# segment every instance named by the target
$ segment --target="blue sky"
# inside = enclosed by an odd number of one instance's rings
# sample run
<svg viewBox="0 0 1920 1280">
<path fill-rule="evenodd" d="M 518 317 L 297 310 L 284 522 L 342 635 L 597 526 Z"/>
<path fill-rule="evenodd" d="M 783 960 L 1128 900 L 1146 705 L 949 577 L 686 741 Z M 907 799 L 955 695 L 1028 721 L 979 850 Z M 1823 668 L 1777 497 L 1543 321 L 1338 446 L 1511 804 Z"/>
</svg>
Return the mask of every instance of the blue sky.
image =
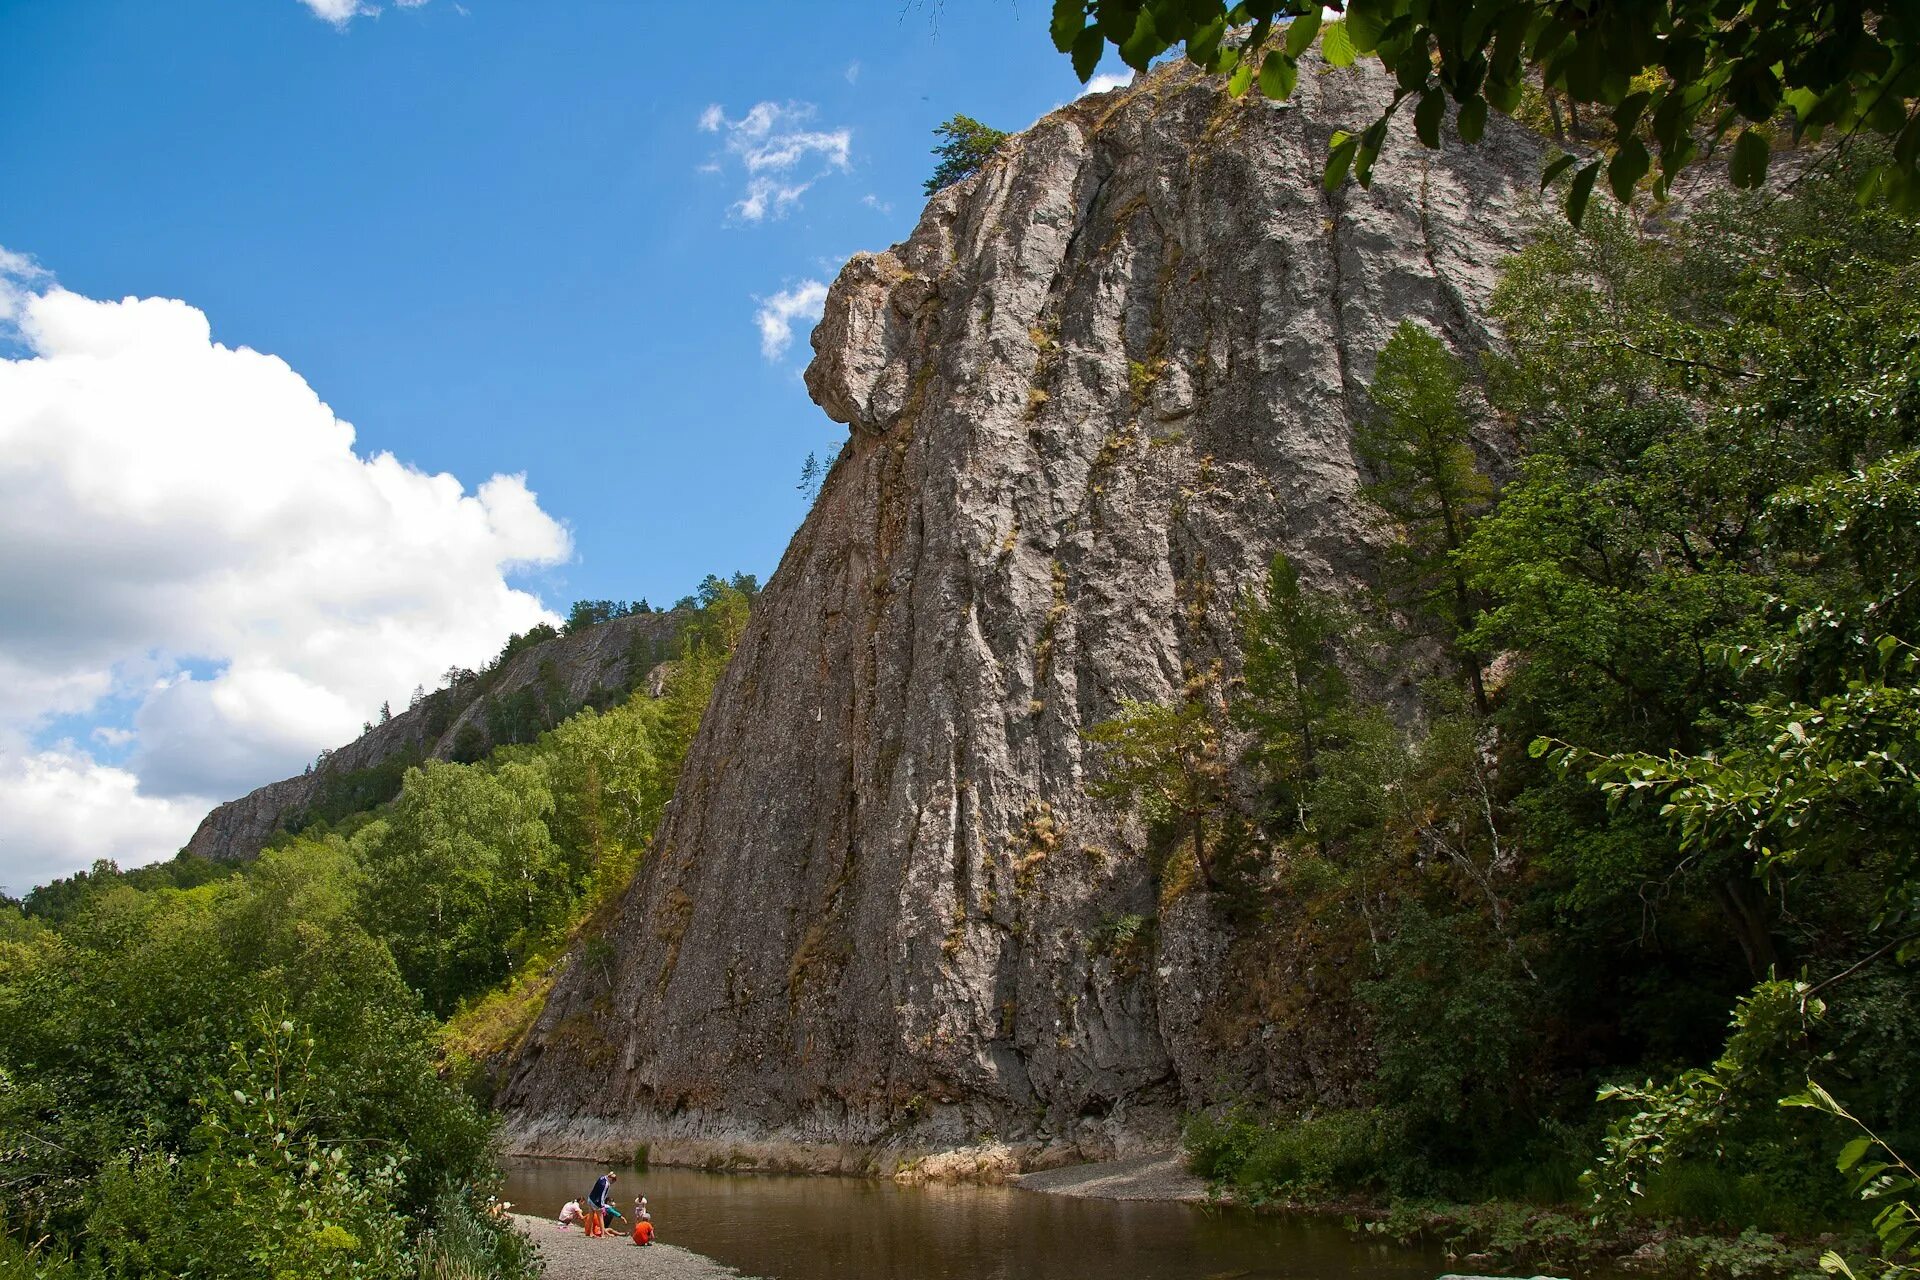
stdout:
<svg viewBox="0 0 1920 1280">
<path fill-rule="evenodd" d="M 0 424 L 0 442 L 37 460 L 12 480 L 44 517 L 0 527 L 0 552 L 31 566 L 0 578 L 0 674 L 17 692 L 0 707 L 1 884 L 14 890 L 102 854 L 133 862 L 169 854 L 207 802 L 281 775 L 337 734 L 377 692 L 496 649 L 507 631 L 579 597 L 678 598 L 708 571 L 769 573 L 804 510 L 795 486 L 802 458 L 843 438 L 804 395 L 808 303 L 850 253 L 903 239 L 919 214 L 934 126 L 958 110 L 1018 130 L 1080 89 L 1046 37 L 1046 0 L 707 5 L 471 0 L 353 6 L 352 0 L 6 2 L 0 72 L 0 331 L 18 405 L 49 396 L 50 411 Z M 413 547 L 377 585 L 356 580 L 336 604 L 275 606 L 304 575 L 316 583 L 398 541 Z M 784 296 L 795 310 L 791 345 L 770 347 L 758 317 Z M 358 524 L 372 502 L 391 529 L 335 548 L 329 523 Z M 140 513 L 75 554 L 76 532 Z M 176 574 L 192 583 L 171 597 L 147 589 Z"/>
</svg>

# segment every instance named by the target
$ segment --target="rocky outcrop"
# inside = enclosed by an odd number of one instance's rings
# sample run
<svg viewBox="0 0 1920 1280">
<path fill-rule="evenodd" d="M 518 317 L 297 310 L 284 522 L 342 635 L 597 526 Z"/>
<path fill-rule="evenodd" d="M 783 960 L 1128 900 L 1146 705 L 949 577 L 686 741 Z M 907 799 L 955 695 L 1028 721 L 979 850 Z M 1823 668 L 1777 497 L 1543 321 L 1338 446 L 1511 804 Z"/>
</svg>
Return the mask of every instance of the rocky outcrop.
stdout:
<svg viewBox="0 0 1920 1280">
<path fill-rule="evenodd" d="M 309 810 L 328 790 L 389 762 L 476 757 L 497 745 L 502 719 L 497 710 L 516 697 L 534 702 L 543 720 L 555 720 L 577 708 L 643 684 L 650 668 L 669 652 L 683 614 L 675 611 L 618 618 L 527 647 L 485 673 L 470 673 L 333 752 L 307 773 L 263 786 L 243 797 L 217 806 L 205 817 L 182 852 L 221 862 L 255 857 L 274 833 Z"/>
<path fill-rule="evenodd" d="M 1317 1005 L 1324 977 L 1248 953 L 1213 898 L 1164 876 L 1137 818 L 1088 797 L 1086 727 L 1114 714 L 1122 698 L 1170 700 L 1187 671 L 1238 660 L 1229 602 L 1284 549 L 1314 586 L 1355 590 L 1376 571 L 1379 535 L 1360 506 L 1351 439 L 1374 354 L 1402 319 L 1426 324 L 1465 354 L 1488 341 L 1482 316 L 1498 270 L 1534 220 L 1542 144 L 1501 120 L 1482 145 L 1429 152 L 1397 139 L 1371 187 L 1326 193 L 1320 179 L 1329 133 L 1370 121 L 1390 91 L 1376 73 L 1308 67 L 1291 105 L 1234 100 L 1184 65 L 1059 110 L 1007 144 L 979 175 L 934 197 L 907 242 L 848 262 L 829 295 L 806 385 L 850 439 L 765 591 L 698 735 L 653 856 L 625 900 L 600 958 L 563 976 L 501 1094 L 519 1149 L 583 1155 L 649 1141 L 653 1157 L 870 1168 L 875 1153 L 944 1149 L 992 1134 L 1025 1154 L 1110 1151 L 1165 1135 L 1176 1110 L 1246 1093 L 1342 1100 L 1360 1077 L 1361 1034 L 1335 1001 Z"/>
</svg>

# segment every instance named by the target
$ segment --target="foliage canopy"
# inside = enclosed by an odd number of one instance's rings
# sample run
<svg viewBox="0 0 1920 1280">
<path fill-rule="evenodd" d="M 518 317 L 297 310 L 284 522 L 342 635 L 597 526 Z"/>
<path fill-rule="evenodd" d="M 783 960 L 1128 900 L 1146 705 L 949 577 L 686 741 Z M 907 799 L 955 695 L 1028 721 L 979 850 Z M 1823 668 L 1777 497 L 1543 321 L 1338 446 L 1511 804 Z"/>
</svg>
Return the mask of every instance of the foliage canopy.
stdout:
<svg viewBox="0 0 1920 1280">
<path fill-rule="evenodd" d="M 1050 34 L 1084 83 L 1092 76 L 1108 44 L 1137 72 L 1174 47 L 1209 72 L 1228 75 L 1236 97 L 1257 85 L 1264 96 L 1285 100 L 1298 82 L 1300 57 L 1318 37 L 1322 54 L 1336 68 L 1373 56 L 1393 75 L 1397 89 L 1385 113 L 1357 133 L 1334 133 L 1324 176 L 1331 189 L 1351 175 L 1368 184 L 1392 117 L 1412 101 L 1414 133 L 1425 147 L 1437 147 L 1449 107 L 1460 139 L 1479 142 L 1491 110 L 1513 113 L 1532 79 L 1571 100 L 1606 109 L 1613 131 L 1611 154 L 1583 160 L 1567 154 L 1548 167 L 1548 179 L 1573 170 L 1565 208 L 1577 225 L 1601 174 L 1621 201 L 1627 201 L 1659 162 L 1652 189 L 1662 197 L 1683 166 L 1724 147 L 1735 186 L 1752 189 L 1764 180 L 1779 128 L 1795 138 L 1879 136 L 1890 148 L 1855 174 L 1862 199 L 1914 209 L 1920 195 L 1920 10 L 1902 0 L 1815 0 L 1797 5 L 1759 0 L 1635 0 L 1567 5 L 1550 0 L 1349 0 L 1333 6 L 1342 17 L 1324 24 L 1319 0 L 1055 0 Z"/>
</svg>

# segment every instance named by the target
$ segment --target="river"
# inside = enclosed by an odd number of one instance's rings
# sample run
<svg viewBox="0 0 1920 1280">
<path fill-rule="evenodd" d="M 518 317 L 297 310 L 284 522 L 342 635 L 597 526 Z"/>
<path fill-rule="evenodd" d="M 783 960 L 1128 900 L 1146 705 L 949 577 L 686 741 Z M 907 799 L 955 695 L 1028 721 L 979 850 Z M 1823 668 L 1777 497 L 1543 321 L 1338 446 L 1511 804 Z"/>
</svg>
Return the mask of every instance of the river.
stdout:
<svg viewBox="0 0 1920 1280">
<path fill-rule="evenodd" d="M 1373 1277 L 1429 1280 L 1448 1269 L 1436 1254 L 1358 1241 L 1338 1225 L 1258 1215 L 1246 1211 L 1173 1203 L 1077 1199 L 1003 1187 L 912 1186 L 844 1177 L 730 1174 L 657 1167 L 643 1174 L 623 1170 L 616 1199 L 624 1210 L 636 1194 L 648 1195 L 659 1237 L 765 1280 L 1309 1280 Z M 554 1217 L 565 1200 L 584 1197 L 598 1170 L 583 1162 L 521 1159 L 507 1163 L 507 1196 L 520 1212 Z"/>
</svg>

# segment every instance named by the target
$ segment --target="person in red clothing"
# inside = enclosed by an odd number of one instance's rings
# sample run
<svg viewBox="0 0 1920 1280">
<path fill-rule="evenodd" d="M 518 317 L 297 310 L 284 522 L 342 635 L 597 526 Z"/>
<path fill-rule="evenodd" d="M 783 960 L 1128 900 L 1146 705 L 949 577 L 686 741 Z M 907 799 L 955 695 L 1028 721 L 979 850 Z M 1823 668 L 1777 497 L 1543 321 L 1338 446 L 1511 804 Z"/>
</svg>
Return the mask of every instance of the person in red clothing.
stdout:
<svg viewBox="0 0 1920 1280">
<path fill-rule="evenodd" d="M 653 1241 L 654 1226 L 648 1218 L 637 1218 L 634 1224 L 631 1238 L 634 1245 L 650 1245 Z"/>
</svg>

